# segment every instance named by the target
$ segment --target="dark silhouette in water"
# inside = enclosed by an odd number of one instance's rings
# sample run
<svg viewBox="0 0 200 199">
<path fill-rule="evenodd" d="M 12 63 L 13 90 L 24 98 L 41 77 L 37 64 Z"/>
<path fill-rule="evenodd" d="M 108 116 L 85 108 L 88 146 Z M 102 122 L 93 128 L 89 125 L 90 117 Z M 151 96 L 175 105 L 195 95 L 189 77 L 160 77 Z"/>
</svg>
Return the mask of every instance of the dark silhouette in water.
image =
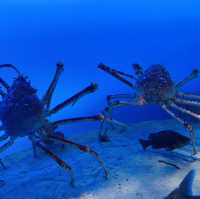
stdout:
<svg viewBox="0 0 200 199">
<path fill-rule="evenodd" d="M 163 199 L 200 199 L 200 196 L 193 196 L 192 189 L 192 185 L 194 180 L 195 174 L 195 170 L 191 170 L 185 177 L 180 184 L 179 187 L 174 190 L 166 197 Z"/>
<path fill-rule="evenodd" d="M 153 149 L 159 149 L 164 148 L 168 150 L 173 150 L 177 148 L 180 148 L 188 144 L 189 144 L 190 140 L 189 138 L 178 133 L 174 131 L 170 130 L 165 130 L 157 133 L 153 133 L 149 135 L 148 140 L 140 139 L 139 141 L 142 146 L 144 150 L 150 146 L 152 146 Z"/>
</svg>

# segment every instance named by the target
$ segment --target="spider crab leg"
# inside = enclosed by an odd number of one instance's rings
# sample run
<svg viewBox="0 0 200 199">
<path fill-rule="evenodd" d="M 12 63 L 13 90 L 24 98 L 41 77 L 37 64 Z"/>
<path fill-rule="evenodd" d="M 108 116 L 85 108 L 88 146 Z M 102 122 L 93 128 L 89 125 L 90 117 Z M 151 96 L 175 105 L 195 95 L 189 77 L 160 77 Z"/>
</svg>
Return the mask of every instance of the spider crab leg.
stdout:
<svg viewBox="0 0 200 199">
<path fill-rule="evenodd" d="M 29 136 L 30 141 L 31 141 L 33 153 L 33 157 L 35 158 L 39 157 L 37 155 L 37 145 L 35 137 L 37 136 Z"/>
<path fill-rule="evenodd" d="M 111 95 L 107 96 L 107 100 L 108 106 L 105 110 L 110 113 L 110 118 L 112 113 L 113 108 L 118 107 L 124 106 L 128 106 L 145 105 L 140 102 L 140 99 L 137 98 L 136 95 L 132 94 L 118 94 L 114 95 Z M 123 100 L 119 99 L 122 98 Z"/>
<path fill-rule="evenodd" d="M 103 114 L 99 114 L 99 115 L 84 117 L 69 118 L 67 119 L 58 120 L 54 122 L 52 122 L 52 124 L 54 127 L 58 127 L 58 126 L 67 124 L 77 122 L 86 122 L 95 121 L 99 121 L 103 122 L 104 121 L 118 125 L 123 126 L 124 126 L 128 127 L 124 124 L 119 122 L 119 121 L 111 119 L 112 118 L 107 117 Z"/>
<path fill-rule="evenodd" d="M 189 76 L 188 76 L 182 80 L 178 83 L 176 85 L 177 90 L 178 89 L 182 87 L 190 81 L 198 77 L 200 72 L 199 71 L 198 69 L 194 69 Z"/>
<path fill-rule="evenodd" d="M 71 141 L 64 138 L 59 137 L 52 135 L 50 135 L 50 137 L 51 139 L 63 142 L 63 143 L 72 145 L 79 149 L 79 150 L 83 152 L 88 153 L 93 156 L 95 157 L 100 164 L 104 171 L 105 177 L 108 178 L 108 172 L 104 165 L 104 164 L 103 160 L 99 157 L 98 153 L 93 150 L 87 146 L 82 145 Z"/>
<path fill-rule="evenodd" d="M 49 86 L 49 87 L 46 92 L 42 100 L 43 104 L 45 105 L 48 110 L 49 108 L 51 103 L 53 92 L 54 92 L 57 85 L 59 79 L 61 75 L 64 70 L 64 65 L 61 63 L 57 63 L 56 67 L 56 71 L 54 75 L 53 79 Z"/>
<path fill-rule="evenodd" d="M 74 176 L 72 170 L 72 169 L 66 162 L 61 159 L 54 153 L 42 144 L 39 142 L 36 143 L 36 144 L 38 148 L 42 149 L 43 151 L 55 161 L 56 161 L 56 163 L 66 171 L 68 172 L 69 170 L 70 176 L 70 183 L 73 187 L 74 185 Z"/>
<path fill-rule="evenodd" d="M 6 134 L 2 134 L 4 135 L 0 136 L 0 141 L 2 141 L 6 140 L 9 136 Z M 6 169 L 6 167 L 1 159 L 0 160 L 0 164 L 3 169 Z M 2 152 L 8 148 L 6 148 L 4 149 L 2 148 Z M 3 130 L 3 127 L 0 127 L 0 130 Z M 1 151 L 1 146 L 0 148 Z M 3 147 L 5 145 L 2 146 Z"/>
<path fill-rule="evenodd" d="M 102 121 L 104 120 L 104 116 L 101 114 L 98 115 L 85 117 L 79 117 L 66 119 L 58 120 L 52 123 L 53 126 L 57 127 L 61 125 L 64 125 L 69 123 L 80 122 L 85 121 L 83 122 L 96 121 Z"/>
<path fill-rule="evenodd" d="M 128 127 L 127 125 L 123 123 L 113 119 L 111 116 L 112 114 L 112 112 L 108 110 L 108 107 L 104 110 L 103 115 L 104 115 L 106 119 L 103 120 L 100 124 L 99 133 L 99 137 L 100 141 L 105 142 L 110 141 L 110 140 L 107 134 L 108 128 L 106 124 L 108 123 L 110 125 L 111 129 L 114 129 L 115 127 L 115 125 L 121 127 L 123 131 L 127 129 Z"/>
<path fill-rule="evenodd" d="M 97 89 L 97 85 L 92 83 L 92 84 L 87 87 L 81 91 L 71 97 L 63 102 L 59 104 L 52 109 L 48 112 L 48 116 L 49 116 L 58 112 L 65 107 L 71 104 L 73 105 L 75 103 L 82 97 L 88 94 L 95 92 Z"/>
<path fill-rule="evenodd" d="M 191 100 L 186 99 L 188 100 L 176 98 L 173 100 L 177 103 L 188 105 L 199 106 L 200 106 L 200 102 Z"/>
<path fill-rule="evenodd" d="M 119 80 L 127 85 L 132 88 L 136 88 L 135 87 L 132 83 L 121 76 L 121 74 L 115 70 L 101 63 L 101 64 L 98 65 L 98 69 L 99 68 L 104 71 L 111 75 L 112 76 Z"/>
<path fill-rule="evenodd" d="M 8 141 L 9 142 L 7 142 L 1 146 L 0 147 L 0 153 L 3 152 L 8 149 L 8 148 L 14 144 L 15 138 L 11 137 L 10 138 Z"/>
<path fill-rule="evenodd" d="M 178 92 L 177 95 L 181 97 L 185 97 L 189 98 L 200 99 L 200 95 L 197 94 L 187 93 Z"/>
<path fill-rule="evenodd" d="M 192 111 L 182 107 L 172 102 L 170 105 L 171 107 L 176 109 L 181 112 L 189 115 L 195 118 L 200 120 L 200 114 L 198 114 Z"/>
<path fill-rule="evenodd" d="M 125 124 L 113 119 L 112 116 L 113 109 L 117 107 L 130 106 L 140 105 L 139 104 L 139 102 L 131 95 L 128 96 L 127 94 L 123 95 L 124 94 L 120 94 L 118 95 L 110 96 L 108 102 L 108 107 L 106 107 L 103 114 L 104 114 L 106 119 L 101 123 L 99 133 L 99 137 L 101 141 L 108 141 L 109 139 L 107 135 L 107 133 L 108 129 L 105 127 L 106 123 L 104 122 L 108 122 L 111 126 L 113 129 L 115 125 L 123 127 L 123 129 L 127 129 L 128 126 Z M 119 97 L 125 97 L 131 100 L 129 101 L 131 102 L 127 101 L 123 101 L 117 100 L 111 101 L 114 99 Z"/>
<path fill-rule="evenodd" d="M 5 165 L 2 160 L 1 158 L 0 160 L 0 164 L 3 169 L 7 169 Z"/>
<path fill-rule="evenodd" d="M 120 75 L 133 79 L 136 78 L 134 76 L 123 72 L 115 69 L 112 69 L 114 72 Z"/>
<path fill-rule="evenodd" d="M 10 87 L 7 82 L 5 82 L 1 77 L 0 79 L 0 83 L 7 91 Z"/>
<path fill-rule="evenodd" d="M 1 63 L 0 68 L 11 68 L 15 70 L 15 73 L 16 71 L 19 76 L 20 74 L 20 72 L 14 65 L 10 64 L 2 64 Z M 3 87 L 7 90 L 8 90 L 10 86 L 9 87 L 8 83 L 1 78 L 0 79 L 0 84 L 4 86 Z"/>
<path fill-rule="evenodd" d="M 117 100 L 122 99 L 128 99 L 133 100 L 131 99 L 135 98 L 135 95 L 129 94 L 118 94 L 114 95 L 108 95 L 107 97 L 107 101 L 109 105 L 112 101 L 112 100 L 117 99 Z"/>
<path fill-rule="evenodd" d="M 6 95 L 6 94 L 2 89 L 0 86 L 0 95 L 3 99 Z"/>
<path fill-rule="evenodd" d="M 179 117 L 165 105 L 160 106 L 172 117 L 174 118 L 179 122 L 189 131 L 190 135 L 193 148 L 193 155 L 197 154 L 197 152 L 195 140 L 195 133 L 192 125 L 187 122 L 181 118 Z M 174 105 L 170 106 L 170 107 L 174 107 L 172 106 Z"/>
<path fill-rule="evenodd" d="M 115 69 L 111 69 L 110 67 L 109 71 L 110 69 L 112 74 L 114 72 L 116 74 L 126 77 L 137 80 L 137 78 L 132 75 L 129 74 Z M 108 68 L 108 66 L 106 66 L 105 65 L 101 63 L 101 65 L 100 63 L 98 67 L 104 71 L 107 70 L 108 70 Z M 101 68 L 102 67 L 106 68 L 104 67 L 107 67 L 107 69 L 104 70 L 105 69 Z M 111 73 L 107 71 L 106 71 L 106 72 Z M 105 66 L 101 66 L 102 65 L 103 65 Z"/>
<path fill-rule="evenodd" d="M 20 71 L 16 68 L 18 67 L 13 66 L 15 65 L 9 64 L 0 64 L 0 68 L 10 68 L 14 69 L 17 74 L 20 75 Z"/>
<path fill-rule="evenodd" d="M 0 136 L 0 141 L 2 141 L 6 140 L 9 136 L 10 135 L 4 134 Z"/>
</svg>

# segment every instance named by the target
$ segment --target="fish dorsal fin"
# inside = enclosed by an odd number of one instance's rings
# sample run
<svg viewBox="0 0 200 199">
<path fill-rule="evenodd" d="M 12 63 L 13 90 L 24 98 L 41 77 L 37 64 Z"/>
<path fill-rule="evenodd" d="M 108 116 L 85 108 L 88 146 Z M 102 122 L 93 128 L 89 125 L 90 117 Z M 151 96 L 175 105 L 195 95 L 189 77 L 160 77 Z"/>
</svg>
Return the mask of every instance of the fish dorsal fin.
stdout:
<svg viewBox="0 0 200 199">
<path fill-rule="evenodd" d="M 179 186 L 179 192 L 180 192 L 182 196 L 192 196 L 192 187 L 195 175 L 195 173 L 196 173 L 194 169 L 190 171 L 185 177 Z"/>
</svg>

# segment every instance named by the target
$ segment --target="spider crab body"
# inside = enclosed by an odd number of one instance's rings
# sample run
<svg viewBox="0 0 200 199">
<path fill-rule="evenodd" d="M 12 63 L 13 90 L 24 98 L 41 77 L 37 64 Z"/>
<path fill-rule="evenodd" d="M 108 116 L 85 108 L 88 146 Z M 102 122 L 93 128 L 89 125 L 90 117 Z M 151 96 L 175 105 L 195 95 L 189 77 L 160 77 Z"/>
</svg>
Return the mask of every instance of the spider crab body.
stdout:
<svg viewBox="0 0 200 199">
<path fill-rule="evenodd" d="M 35 131 L 42 126 L 41 124 L 41 120 L 44 110 L 43 112 L 43 107 L 41 102 L 36 93 L 36 91 L 26 79 L 26 78 L 20 75 L 20 76 L 15 79 L 11 87 L 7 90 L 7 94 L 3 99 L 0 104 L 0 119 L 2 122 L 2 126 L 4 129 L 5 133 L 6 133 L 10 136 L 26 136 L 33 133 Z"/>
<path fill-rule="evenodd" d="M 18 74 L 17 78 L 14 81 L 10 87 L 4 80 L 0 78 L 0 84 L 4 87 L 0 89 L 0 94 L 2 98 L 0 102 L 0 118 L 2 125 L 0 128 L 5 133 L 0 136 L 0 141 L 5 141 L 5 143 L 0 146 L 0 152 L 2 152 L 14 144 L 15 139 L 26 136 L 29 137 L 32 142 L 34 156 L 36 156 L 36 148 L 39 148 L 52 158 L 61 167 L 65 170 L 70 172 L 71 179 L 71 183 L 73 183 L 72 168 L 47 147 L 54 142 L 58 142 L 74 146 L 83 152 L 88 153 L 95 157 L 101 165 L 104 171 L 106 178 L 108 174 L 103 162 L 97 153 L 88 147 L 71 141 L 64 138 L 64 134 L 57 131 L 57 128 L 68 123 L 84 121 L 101 121 L 105 119 L 102 114 L 92 116 L 84 117 L 69 118 L 50 122 L 48 117 L 58 112 L 67 106 L 73 105 L 82 97 L 88 94 L 95 92 L 97 88 L 97 84 L 92 84 L 88 86 L 68 99 L 64 100 L 63 102 L 52 108 L 50 107 L 53 94 L 60 76 L 64 68 L 64 64 L 58 63 L 54 77 L 45 94 L 41 100 L 37 95 L 37 91 L 25 77 L 19 72 L 15 66 L 8 64 L 0 65 L 0 69 L 6 67 L 14 69 Z"/>
<path fill-rule="evenodd" d="M 147 104 L 161 104 L 166 101 L 167 102 L 176 95 L 176 90 L 175 85 L 170 76 L 170 75 L 166 69 L 161 65 L 154 65 L 152 66 L 146 70 L 142 76 L 139 76 L 138 80 L 136 82 L 137 93 L 140 95 L 138 96 L 143 98 Z"/>
<path fill-rule="evenodd" d="M 107 97 L 108 106 L 105 110 L 108 115 L 112 118 L 112 111 L 114 107 L 118 107 L 132 105 L 136 106 L 141 105 L 146 105 L 153 104 L 160 105 L 168 114 L 174 118 L 184 126 L 190 133 L 192 143 L 193 147 L 193 154 L 197 153 L 195 142 L 195 134 L 192 125 L 187 122 L 185 118 L 181 118 L 175 111 L 191 116 L 197 119 L 200 119 L 200 115 L 186 108 L 185 109 L 185 105 L 196 106 L 200 107 L 200 103 L 198 100 L 200 99 L 200 95 L 191 94 L 181 92 L 181 88 L 190 81 L 198 77 L 199 73 L 198 69 L 194 69 L 191 74 L 176 84 L 171 78 L 170 74 L 163 65 L 157 64 L 151 66 L 145 70 L 138 64 L 133 64 L 134 76 L 111 68 L 103 64 L 99 64 L 98 68 L 104 71 L 113 76 L 133 89 L 135 91 L 131 94 L 121 94 L 111 95 Z M 104 136 L 103 140 L 105 140 L 106 134 L 102 124 L 100 132 L 100 138 Z M 135 81 L 134 83 L 130 82 L 127 78 L 134 79 Z"/>
</svg>

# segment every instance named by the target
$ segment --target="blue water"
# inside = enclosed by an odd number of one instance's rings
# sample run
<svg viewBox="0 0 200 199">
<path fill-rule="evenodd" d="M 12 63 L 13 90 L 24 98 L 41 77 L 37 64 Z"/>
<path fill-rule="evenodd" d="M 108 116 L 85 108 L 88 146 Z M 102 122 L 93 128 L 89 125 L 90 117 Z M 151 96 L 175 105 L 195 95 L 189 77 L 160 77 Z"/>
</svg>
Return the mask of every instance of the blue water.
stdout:
<svg viewBox="0 0 200 199">
<path fill-rule="evenodd" d="M 131 89 L 117 80 L 97 69 L 97 65 L 102 62 L 109 66 L 128 73 L 133 73 L 131 65 L 134 63 L 139 63 L 146 68 L 150 65 L 159 63 L 165 65 L 171 74 L 174 81 L 179 81 L 190 73 L 193 68 L 200 68 L 200 60 L 199 56 L 200 42 L 200 0 L 194 0 L 76 0 L 0 0 L 0 64 L 9 63 L 14 64 L 24 74 L 28 76 L 33 86 L 38 89 L 38 95 L 42 97 L 46 90 L 53 76 L 57 62 L 62 61 L 65 65 L 65 70 L 54 95 L 52 106 L 54 106 L 87 86 L 92 82 L 96 83 L 100 86 L 97 92 L 81 99 L 74 107 L 68 107 L 52 118 L 52 120 L 66 118 L 92 115 L 100 113 L 106 105 L 106 96 L 111 94 L 122 93 L 132 93 Z M 148 120 L 165 119 L 170 117 L 157 106 L 147 106 L 143 107 L 131 107 L 119 109 L 115 113 L 115 118 L 129 124 Z M 64 127 L 66 134 L 74 133 L 78 130 L 84 132 L 89 131 L 90 128 L 98 128 L 99 123 L 80 123 L 71 125 Z M 200 93 L 200 78 L 192 81 L 184 87 L 185 91 Z M 11 84 L 16 74 L 11 70 L 3 68 L 0 72 L 0 76 Z M 11 152 L 24 147 L 24 145 L 17 144 L 11 150 Z"/>
<path fill-rule="evenodd" d="M 65 72 L 60 81 L 54 97 L 53 105 L 55 105 L 83 88 L 92 82 L 98 83 L 99 89 L 96 93 L 86 97 L 76 104 L 76 106 L 67 108 L 55 117 L 60 118 L 75 116 L 91 115 L 101 112 L 105 106 L 105 98 L 108 94 L 123 93 L 131 92 L 131 90 L 120 82 L 97 69 L 98 63 L 102 62 L 110 66 L 128 73 L 132 73 L 131 63 L 141 63 L 145 68 L 152 64 L 157 63 L 166 65 L 174 80 L 178 81 L 190 73 L 192 69 L 200 66 L 199 52 L 200 40 L 200 30 L 199 26 L 200 18 L 199 8 L 200 4 L 197 0 L 185 1 L 187 0 L 165 0 L 161 1 L 151 0 L 125 0 L 121 1 L 89 0 L 62 0 L 45 0 L 41 1 L 37 0 L 29 1 L 17 0 L 2 0 L 0 3 L 0 22 L 1 26 L 0 37 L 0 51 L 1 63 L 11 63 L 17 66 L 22 72 L 28 76 L 31 81 L 33 86 L 38 89 L 38 93 L 41 97 L 49 84 L 55 70 L 55 63 L 58 61 L 63 61 L 65 65 Z M 122 109 L 116 116 L 123 121 L 131 123 L 146 120 L 167 118 L 168 116 L 158 107 L 151 107 Z M 184 88 L 187 91 L 199 92 L 198 84 L 200 80 L 194 80 Z M 2 69 L 1 73 L 4 78 L 11 83 L 12 79 L 15 75 L 12 71 Z"/>
<path fill-rule="evenodd" d="M 0 51 L 1 63 L 10 63 L 14 64 L 25 74 L 29 77 L 34 87 L 38 88 L 39 96 L 44 93 L 53 75 L 55 68 L 55 63 L 62 60 L 65 64 L 65 70 L 54 97 L 54 105 L 80 90 L 91 82 L 96 82 L 99 86 L 98 92 L 81 100 L 74 108 L 69 108 L 62 113 L 63 117 L 94 114 L 101 111 L 105 105 L 105 95 L 124 92 L 132 92 L 125 85 L 97 69 L 97 64 L 101 62 L 113 67 L 127 72 L 132 73 L 131 63 L 139 63 L 147 67 L 154 63 L 158 63 L 166 65 L 174 80 L 179 80 L 186 76 L 193 68 L 200 66 L 199 53 L 200 40 L 199 37 L 200 30 L 199 26 L 200 16 L 199 9 L 200 3 L 196 0 L 187 1 L 185 0 L 162 0 L 164 1 L 148 0 L 133 1 L 127 0 L 122 1 L 88 0 L 68 0 L 64 1 L 58 0 L 42 1 L 36 0 L 27 2 L 22 0 L 9 0 L 0 2 L 0 11 L 1 15 L 0 20 L 1 27 L 0 36 L 0 42 L 1 46 Z M 165 118 L 168 116 L 156 107 L 147 107 L 142 108 L 123 109 L 120 116 L 124 121 L 131 122 L 135 122 L 144 120 Z M 199 81 L 195 80 L 185 87 L 185 90 L 199 92 L 198 86 Z M 3 70 L 2 76 L 8 81 L 12 82 L 12 72 Z M 156 108 L 156 114 L 151 114 Z"/>
</svg>

